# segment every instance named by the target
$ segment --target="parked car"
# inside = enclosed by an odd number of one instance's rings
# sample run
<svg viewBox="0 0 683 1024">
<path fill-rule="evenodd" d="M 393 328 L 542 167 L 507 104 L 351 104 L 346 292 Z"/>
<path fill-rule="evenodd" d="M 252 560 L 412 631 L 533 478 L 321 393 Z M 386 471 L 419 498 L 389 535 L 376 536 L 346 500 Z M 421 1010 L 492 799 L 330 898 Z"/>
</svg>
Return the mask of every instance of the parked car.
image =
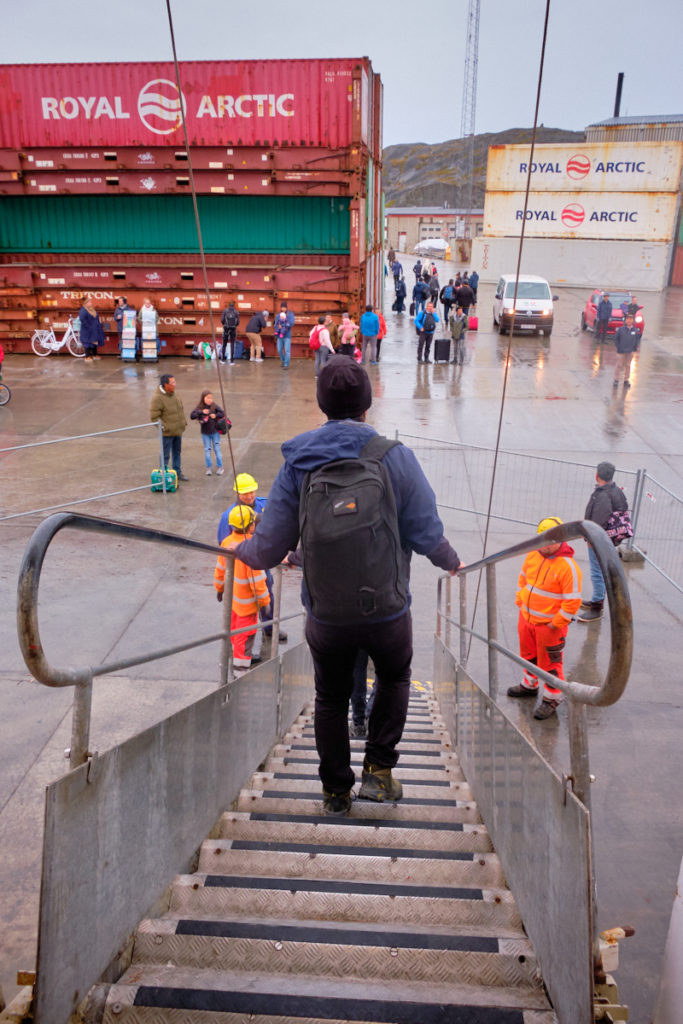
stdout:
<svg viewBox="0 0 683 1024">
<path fill-rule="evenodd" d="M 607 331 L 608 335 L 613 335 L 619 326 L 623 325 L 624 319 L 623 304 L 630 305 L 635 298 L 630 291 L 607 291 L 609 299 L 613 307 L 612 314 Z M 597 307 L 605 293 L 597 288 L 591 294 L 581 315 L 581 330 L 594 330 L 597 317 Z M 638 304 L 638 308 L 634 318 L 635 324 L 642 336 L 644 328 L 643 306 Z"/>
<path fill-rule="evenodd" d="M 518 284 L 515 274 L 506 274 L 501 276 L 497 286 L 493 309 L 493 322 L 501 334 L 509 332 L 510 322 L 514 316 L 514 331 L 525 332 L 541 332 L 546 336 L 550 336 L 553 326 L 553 303 L 558 297 L 552 295 L 548 282 L 544 278 L 520 274 Z M 515 289 L 517 293 L 517 309 L 514 308 Z"/>
</svg>

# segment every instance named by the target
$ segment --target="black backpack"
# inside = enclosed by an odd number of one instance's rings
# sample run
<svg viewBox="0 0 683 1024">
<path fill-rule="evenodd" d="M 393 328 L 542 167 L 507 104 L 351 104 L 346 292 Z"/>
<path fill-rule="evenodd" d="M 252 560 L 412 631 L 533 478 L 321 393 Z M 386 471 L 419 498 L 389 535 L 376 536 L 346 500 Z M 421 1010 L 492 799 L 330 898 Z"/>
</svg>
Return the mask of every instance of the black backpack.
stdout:
<svg viewBox="0 0 683 1024">
<path fill-rule="evenodd" d="M 427 334 L 435 332 L 436 322 L 434 317 L 431 313 L 427 312 L 424 316 L 421 328 L 422 332 Z"/>
<path fill-rule="evenodd" d="M 224 311 L 222 318 L 222 323 L 225 328 L 236 328 L 239 324 L 239 315 L 235 309 L 228 309 Z"/>
<path fill-rule="evenodd" d="M 395 496 L 388 473 L 381 461 L 386 452 L 399 443 L 377 435 L 364 446 L 358 458 L 342 459 L 327 463 L 306 475 L 300 497 L 299 520 L 304 578 L 313 616 L 322 621 L 341 625 L 382 620 L 398 614 L 407 606 L 407 585 L 404 559 L 400 540 Z"/>
</svg>

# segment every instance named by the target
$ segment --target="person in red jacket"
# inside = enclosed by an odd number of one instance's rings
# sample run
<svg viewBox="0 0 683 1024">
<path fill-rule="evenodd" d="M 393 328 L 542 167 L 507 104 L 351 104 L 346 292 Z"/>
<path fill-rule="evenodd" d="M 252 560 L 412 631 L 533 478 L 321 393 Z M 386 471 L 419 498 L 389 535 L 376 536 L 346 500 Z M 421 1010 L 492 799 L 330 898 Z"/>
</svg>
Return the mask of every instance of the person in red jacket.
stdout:
<svg viewBox="0 0 683 1024">
<path fill-rule="evenodd" d="M 519 608 L 518 629 L 521 657 L 560 679 L 564 679 L 563 666 L 563 652 L 569 625 L 581 605 L 582 572 L 573 558 L 574 550 L 566 542 L 546 544 L 526 556 L 519 577 L 516 603 Z M 562 691 L 544 682 L 543 698 L 533 717 L 541 721 L 553 715 L 562 699 Z M 537 697 L 539 681 L 530 669 L 526 667 L 522 683 L 508 689 L 507 695 L 514 698 Z M 558 517 L 546 517 L 538 524 L 538 533 L 542 533 L 562 523 Z"/>
<path fill-rule="evenodd" d="M 380 359 L 381 341 L 387 335 L 387 327 L 385 319 L 382 312 L 378 310 L 377 314 L 379 322 L 379 332 L 377 338 L 377 346 L 376 348 L 377 358 L 378 363 Z"/>
</svg>

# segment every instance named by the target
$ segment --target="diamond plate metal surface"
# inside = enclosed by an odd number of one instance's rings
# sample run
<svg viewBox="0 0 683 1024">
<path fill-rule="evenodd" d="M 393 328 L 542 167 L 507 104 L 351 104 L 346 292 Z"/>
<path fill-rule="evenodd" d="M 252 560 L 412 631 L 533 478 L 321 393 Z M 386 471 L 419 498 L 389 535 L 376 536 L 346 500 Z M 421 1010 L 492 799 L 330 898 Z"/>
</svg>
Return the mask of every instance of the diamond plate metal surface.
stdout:
<svg viewBox="0 0 683 1024">
<path fill-rule="evenodd" d="M 304 842 L 326 844 L 367 845 L 375 834 L 378 842 L 384 847 L 431 850 L 489 852 L 493 848 L 484 825 L 463 825 L 463 831 L 458 831 L 392 828 L 391 820 L 379 828 L 370 830 L 359 825 L 348 824 L 344 825 L 290 821 L 265 821 L 253 820 L 247 812 L 231 812 L 223 815 L 220 825 L 220 835 L 225 838 L 246 839 L 260 839 L 287 842 Z"/>
<path fill-rule="evenodd" d="M 352 804 L 351 816 L 357 818 L 367 818 L 389 820 L 475 824 L 481 821 L 475 805 L 470 803 L 455 807 L 442 807 L 423 804 L 412 805 L 403 803 L 391 804 L 383 804 L 372 801 L 357 801 Z M 237 803 L 238 809 L 252 813 L 277 813 L 311 815 L 322 815 L 322 792 L 319 800 L 313 800 L 290 798 L 277 799 L 263 796 L 260 791 L 242 790 Z"/>
<path fill-rule="evenodd" d="M 390 882 L 399 883 L 419 882 L 434 885 L 465 886 L 484 888 L 496 888 L 505 885 L 499 860 L 495 854 L 481 854 L 473 862 L 349 855 L 326 854 L 323 850 L 318 853 L 242 850 L 229 849 L 222 840 L 206 840 L 201 849 L 198 871 L 213 874 L 242 875 L 246 877 L 276 875 L 280 877 Z"/>
<path fill-rule="evenodd" d="M 237 938 L 212 937 L 138 932 L 135 948 L 134 964 L 164 964 L 170 962 L 181 967 L 208 968 L 223 970 L 241 970 L 251 973 L 272 972 L 317 975 L 329 978 L 403 981 L 407 976 L 413 981 L 432 982 L 446 986 L 454 983 L 495 988 L 516 986 L 529 1004 L 533 1004 L 542 988 L 533 960 L 497 953 L 480 953 L 429 949 L 361 946 Z"/>
<path fill-rule="evenodd" d="M 204 887 L 199 876 L 183 876 L 182 883 L 178 880 L 172 888 L 170 910 L 173 914 L 195 917 L 219 917 L 224 913 L 241 913 L 263 917 L 282 916 L 304 920 L 311 919 L 370 922 L 386 922 L 399 921 L 403 924 L 451 925 L 457 921 L 459 925 L 474 929 L 473 934 L 494 934 L 505 936 L 521 933 L 521 919 L 511 894 L 503 890 L 484 891 L 483 900 L 452 899 L 346 893 L 297 892 L 288 890 L 236 889 Z"/>
</svg>

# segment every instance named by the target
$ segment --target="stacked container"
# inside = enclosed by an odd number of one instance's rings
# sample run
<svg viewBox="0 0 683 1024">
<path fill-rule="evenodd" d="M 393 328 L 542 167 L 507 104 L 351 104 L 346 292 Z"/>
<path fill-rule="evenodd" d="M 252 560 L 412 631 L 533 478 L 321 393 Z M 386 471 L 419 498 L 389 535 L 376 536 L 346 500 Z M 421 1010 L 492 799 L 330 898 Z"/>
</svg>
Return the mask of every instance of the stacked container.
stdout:
<svg viewBox="0 0 683 1024">
<path fill-rule="evenodd" d="M 173 64 L 19 65 L 0 68 L 0 89 L 5 101 L 0 109 L 0 336 L 7 348 L 26 352 L 35 326 L 60 328 L 90 292 L 103 321 L 110 320 L 110 351 L 116 351 L 113 310 L 121 293 L 137 309 L 147 295 L 158 311 L 167 354 L 186 352 L 197 341 L 211 338 L 211 321 L 220 339 L 220 313 L 233 300 L 241 315 L 240 333 L 253 312 L 266 309 L 272 318 L 285 300 L 296 317 L 292 354 L 308 354 L 307 334 L 322 312 L 338 316 L 346 308 L 357 318 L 366 302 L 380 303 L 383 289 L 381 154 L 382 85 L 366 57 L 359 59 L 181 63 L 179 96 Z M 183 104 L 208 271 L 209 297 L 207 301 L 191 194 L 190 171 L 180 113 Z M 273 352 L 266 332 L 266 353 Z"/>
</svg>

